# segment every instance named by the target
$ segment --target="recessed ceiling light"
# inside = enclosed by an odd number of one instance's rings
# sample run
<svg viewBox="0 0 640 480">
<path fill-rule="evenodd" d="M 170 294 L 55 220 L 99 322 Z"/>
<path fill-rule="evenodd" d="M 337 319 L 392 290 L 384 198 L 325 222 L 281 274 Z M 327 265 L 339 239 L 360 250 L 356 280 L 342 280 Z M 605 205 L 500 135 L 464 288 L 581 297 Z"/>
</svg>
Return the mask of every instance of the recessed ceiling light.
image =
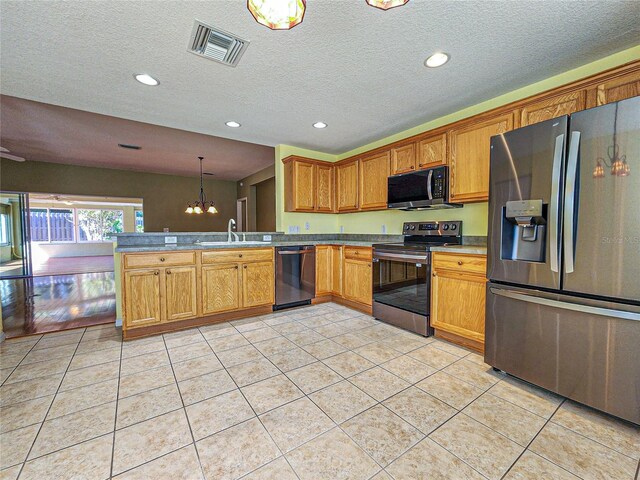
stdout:
<svg viewBox="0 0 640 480">
<path fill-rule="evenodd" d="M 428 67 L 433 68 L 441 66 L 448 62 L 449 58 L 448 54 L 441 52 L 439 52 L 432 55 L 425 60 L 424 64 Z"/>
<path fill-rule="evenodd" d="M 159 85 L 160 82 L 158 80 L 147 74 L 135 74 L 134 77 L 139 82 L 149 86 L 155 86 Z"/>
<path fill-rule="evenodd" d="M 229 121 L 225 123 L 225 125 L 232 128 L 236 128 L 241 127 L 241 124 L 237 122 L 233 121 Z"/>
<path fill-rule="evenodd" d="M 327 124 L 323 122 L 317 122 L 313 124 L 313 128 L 314 127 L 318 129 L 322 129 L 327 127 Z"/>
</svg>

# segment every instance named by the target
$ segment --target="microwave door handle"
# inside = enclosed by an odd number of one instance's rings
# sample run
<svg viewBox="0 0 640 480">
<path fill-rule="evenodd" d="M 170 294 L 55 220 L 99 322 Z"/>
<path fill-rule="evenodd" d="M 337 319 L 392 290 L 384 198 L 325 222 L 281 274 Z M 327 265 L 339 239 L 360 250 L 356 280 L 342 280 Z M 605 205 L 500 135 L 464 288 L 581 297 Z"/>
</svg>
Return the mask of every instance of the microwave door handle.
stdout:
<svg viewBox="0 0 640 480">
<path fill-rule="evenodd" d="M 577 167 L 581 132 L 577 131 L 573 131 L 570 138 L 570 143 L 568 156 L 565 192 L 563 236 L 564 234 L 564 257 L 565 273 L 568 274 L 574 272 L 575 253 L 574 250 L 574 226 L 575 206 Z"/>
<path fill-rule="evenodd" d="M 433 170 L 429 170 L 428 174 L 427 183 L 427 191 L 428 199 L 433 201 L 432 188 Z"/>
<path fill-rule="evenodd" d="M 550 267 L 553 272 L 559 272 L 559 267 L 558 242 L 559 237 L 558 232 L 558 226 L 560 199 L 560 178 L 563 155 L 564 143 L 564 133 L 556 137 L 552 174 L 551 199 L 549 225 L 550 253 Z"/>
</svg>

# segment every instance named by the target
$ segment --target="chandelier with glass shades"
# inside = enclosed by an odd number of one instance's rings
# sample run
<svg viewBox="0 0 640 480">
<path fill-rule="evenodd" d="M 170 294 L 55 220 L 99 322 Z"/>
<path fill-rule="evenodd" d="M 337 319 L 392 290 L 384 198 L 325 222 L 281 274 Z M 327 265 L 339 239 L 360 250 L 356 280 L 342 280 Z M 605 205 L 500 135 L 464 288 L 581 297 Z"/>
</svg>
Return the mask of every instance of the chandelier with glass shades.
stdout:
<svg viewBox="0 0 640 480">
<path fill-rule="evenodd" d="M 216 214 L 218 212 L 213 201 L 207 201 L 206 196 L 204 192 L 203 185 L 203 177 L 202 162 L 204 157 L 198 157 L 200 164 L 200 187 L 199 198 L 194 202 L 190 202 L 186 208 L 185 213 L 190 214 L 201 214 L 205 212 L 212 214 Z"/>
<path fill-rule="evenodd" d="M 273 30 L 288 30 L 301 23 L 303 20 L 306 8 L 306 0 L 247 0 L 247 8 L 257 22 Z M 407 4 L 409 0 L 365 0 L 368 5 L 379 9 L 386 10 Z"/>
</svg>

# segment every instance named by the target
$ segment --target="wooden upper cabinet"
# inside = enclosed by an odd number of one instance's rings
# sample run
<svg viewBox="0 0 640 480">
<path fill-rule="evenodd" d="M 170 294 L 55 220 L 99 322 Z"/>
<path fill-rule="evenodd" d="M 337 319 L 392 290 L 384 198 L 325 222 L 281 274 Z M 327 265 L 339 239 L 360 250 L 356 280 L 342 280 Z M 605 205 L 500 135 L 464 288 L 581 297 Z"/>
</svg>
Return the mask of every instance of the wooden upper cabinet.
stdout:
<svg viewBox="0 0 640 480">
<path fill-rule="evenodd" d="M 359 163 L 357 159 L 346 163 L 339 164 L 335 166 L 336 170 L 335 174 L 336 178 L 337 202 L 337 211 L 354 211 L 358 209 L 358 175 Z"/>
<path fill-rule="evenodd" d="M 167 268 L 165 272 L 166 304 L 166 321 L 173 321 L 196 317 L 197 315 L 197 302 L 196 269 L 195 265 L 190 267 L 177 267 Z"/>
<path fill-rule="evenodd" d="M 467 202 L 484 201 L 488 200 L 490 152 L 490 138 L 495 135 L 512 130 L 514 125 L 514 113 L 510 112 L 496 117 L 471 122 L 449 131 L 450 165 L 450 197 L 452 201 Z"/>
<path fill-rule="evenodd" d="M 416 168 L 416 143 L 411 143 L 406 145 L 395 147 L 391 149 L 391 174 L 394 175 L 414 171 Z"/>
<path fill-rule="evenodd" d="M 389 151 L 360 159 L 359 184 L 359 210 L 387 209 L 387 189 L 388 191 L 387 179 L 390 173 L 390 154 Z"/>
<path fill-rule="evenodd" d="M 315 165 L 315 210 L 319 212 L 334 212 L 334 169 L 332 164 L 321 164 L 319 163 Z"/>
<path fill-rule="evenodd" d="M 640 96 L 640 71 L 636 70 L 629 73 L 618 76 L 605 81 L 589 89 L 587 93 L 587 108 L 590 108 L 615 102 L 636 96 Z"/>
<path fill-rule="evenodd" d="M 285 161 L 284 169 L 285 201 L 285 209 L 289 212 L 313 212 L 315 207 L 315 163 L 298 157 L 288 157 Z"/>
<path fill-rule="evenodd" d="M 330 295 L 332 291 L 332 250 L 330 245 L 316 245 L 316 279 L 315 290 L 316 296 Z"/>
<path fill-rule="evenodd" d="M 417 158 L 416 156 L 417 169 L 424 169 L 431 168 L 447 164 L 447 151 L 446 147 L 447 143 L 447 137 L 445 132 L 443 134 L 427 137 L 417 142 Z"/>
<path fill-rule="evenodd" d="M 274 303 L 274 294 L 275 290 L 274 279 L 275 275 L 273 261 L 267 262 L 259 262 L 244 264 L 242 272 L 242 307 L 248 308 L 266 305 L 270 305 Z"/>
<path fill-rule="evenodd" d="M 163 281 L 163 270 L 155 269 L 127 271 L 124 275 L 124 285 L 125 327 L 130 328 L 157 324 L 162 321 L 162 302 L 161 293 Z"/>
<path fill-rule="evenodd" d="M 552 119 L 557 117 L 574 113 L 585 109 L 586 93 L 584 90 L 578 90 L 531 103 L 524 106 L 521 111 L 520 120 L 520 126 L 525 126 Z"/>
<path fill-rule="evenodd" d="M 202 311 L 203 315 L 208 315 L 238 309 L 240 308 L 240 288 L 241 286 L 239 268 L 239 264 L 222 264 L 218 265 L 202 265 L 201 285 Z"/>
</svg>

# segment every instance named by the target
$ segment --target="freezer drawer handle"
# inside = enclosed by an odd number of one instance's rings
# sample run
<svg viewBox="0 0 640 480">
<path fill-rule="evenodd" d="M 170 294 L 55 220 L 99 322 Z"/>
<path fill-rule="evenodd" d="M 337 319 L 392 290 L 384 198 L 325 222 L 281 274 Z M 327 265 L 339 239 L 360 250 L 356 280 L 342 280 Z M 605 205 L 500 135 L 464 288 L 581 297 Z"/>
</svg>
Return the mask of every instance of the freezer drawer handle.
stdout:
<svg viewBox="0 0 640 480">
<path fill-rule="evenodd" d="M 561 167 L 563 158 L 564 140 L 564 133 L 556 137 L 552 175 L 551 200 L 549 226 L 550 252 L 550 267 L 553 272 L 559 272 L 558 245 L 558 224 L 560 197 L 560 181 Z"/>
<path fill-rule="evenodd" d="M 490 292 L 493 294 L 530 303 L 540 304 L 541 305 L 584 313 L 630 320 L 640 321 L 640 314 L 631 312 L 577 304 L 523 294 L 514 291 L 490 288 Z"/>
<path fill-rule="evenodd" d="M 567 166 L 567 171 L 565 191 L 564 218 L 564 248 L 565 252 L 564 261 L 566 274 L 574 272 L 574 263 L 575 259 L 574 246 L 574 226 L 575 192 L 577 172 L 578 155 L 579 149 L 581 132 L 577 131 L 573 131 L 571 135 Z"/>
</svg>

